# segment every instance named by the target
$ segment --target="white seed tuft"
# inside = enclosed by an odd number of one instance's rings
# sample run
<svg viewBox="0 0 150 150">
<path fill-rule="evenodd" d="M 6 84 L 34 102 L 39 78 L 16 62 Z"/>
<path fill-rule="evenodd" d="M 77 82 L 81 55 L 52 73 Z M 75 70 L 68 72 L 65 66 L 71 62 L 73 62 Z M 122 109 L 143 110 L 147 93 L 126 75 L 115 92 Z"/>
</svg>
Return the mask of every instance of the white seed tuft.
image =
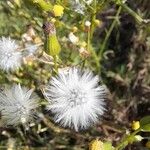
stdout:
<svg viewBox="0 0 150 150">
<path fill-rule="evenodd" d="M 1 118 L 4 125 L 13 125 L 15 126 L 19 124 L 24 124 L 32 120 L 35 115 L 34 111 L 33 111 L 37 106 L 38 108 L 38 97 L 33 93 L 33 89 L 29 90 L 27 88 L 19 86 L 21 85 L 19 84 L 17 85 L 13 85 L 11 89 L 5 89 L 1 92 L 0 93 L 0 108 Z"/>
<path fill-rule="evenodd" d="M 10 71 L 14 71 L 20 67 L 22 62 L 22 56 L 21 52 L 18 51 L 18 47 L 19 47 L 15 41 L 10 38 L 8 38 L 2 37 L 0 40 L 0 68 L 5 71 L 7 72 Z"/>
<path fill-rule="evenodd" d="M 44 91 L 44 95 L 48 101 L 50 105 L 46 108 L 49 110 L 54 114 L 54 120 L 56 123 L 60 123 L 62 126 L 67 127 L 73 128 L 77 131 L 80 129 L 85 129 L 90 126 L 94 123 L 98 122 L 100 116 L 103 115 L 105 108 L 104 109 L 105 102 L 104 102 L 106 95 L 106 89 L 104 85 L 99 86 L 98 81 L 99 83 L 99 79 L 98 76 L 94 76 L 94 75 L 91 71 L 87 70 L 82 70 L 78 68 L 74 67 L 75 68 L 70 68 L 66 70 L 61 70 L 56 77 L 52 77 L 52 78 L 49 82 Z"/>
</svg>

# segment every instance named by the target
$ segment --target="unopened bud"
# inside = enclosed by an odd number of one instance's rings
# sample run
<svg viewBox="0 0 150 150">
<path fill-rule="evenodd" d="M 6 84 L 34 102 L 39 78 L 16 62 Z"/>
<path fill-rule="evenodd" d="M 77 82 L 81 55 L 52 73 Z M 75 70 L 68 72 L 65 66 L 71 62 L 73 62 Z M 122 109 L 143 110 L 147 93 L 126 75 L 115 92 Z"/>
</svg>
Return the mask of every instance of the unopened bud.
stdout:
<svg viewBox="0 0 150 150">
<path fill-rule="evenodd" d="M 55 23 L 56 21 L 55 17 L 54 19 L 53 17 L 51 20 L 52 23 Z"/>
<path fill-rule="evenodd" d="M 61 5 L 54 5 L 53 10 L 54 15 L 57 17 L 58 17 L 62 16 L 64 12 L 63 13 L 64 9 Z"/>
<path fill-rule="evenodd" d="M 91 22 L 89 21 L 85 21 L 85 25 L 86 27 L 90 27 L 91 26 Z"/>
<path fill-rule="evenodd" d="M 95 18 L 94 22 L 96 26 L 101 27 L 102 23 L 100 20 L 96 19 Z"/>
<path fill-rule="evenodd" d="M 78 29 L 75 25 L 72 29 L 73 34 L 74 33 L 78 31 Z"/>
<path fill-rule="evenodd" d="M 86 47 L 87 45 L 87 44 L 84 40 L 81 44 L 82 47 Z"/>
<path fill-rule="evenodd" d="M 61 49 L 60 45 L 57 38 L 56 33 L 55 25 L 51 22 L 46 22 L 43 26 L 44 32 L 46 37 L 45 46 L 45 50 L 49 55 L 54 56 L 59 54 Z"/>
<path fill-rule="evenodd" d="M 104 142 L 100 142 L 102 141 L 95 139 L 97 140 L 93 140 L 90 144 L 90 146 L 89 150 L 104 150 L 103 143 Z"/>
<path fill-rule="evenodd" d="M 138 121 L 133 121 L 132 125 L 132 129 L 135 130 L 139 129 L 140 127 L 140 122 Z"/>
<path fill-rule="evenodd" d="M 56 34 L 56 32 L 55 25 L 51 22 L 45 22 L 43 25 L 43 29 L 45 33 L 45 34 L 49 35 L 47 34 L 51 35 Z"/>
</svg>

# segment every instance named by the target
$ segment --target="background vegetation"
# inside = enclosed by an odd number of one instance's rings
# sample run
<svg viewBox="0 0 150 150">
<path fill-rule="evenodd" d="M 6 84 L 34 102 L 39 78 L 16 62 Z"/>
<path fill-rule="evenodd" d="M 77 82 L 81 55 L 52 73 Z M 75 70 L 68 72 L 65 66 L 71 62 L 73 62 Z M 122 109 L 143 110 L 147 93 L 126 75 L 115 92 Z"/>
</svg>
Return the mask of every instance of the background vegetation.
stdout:
<svg viewBox="0 0 150 150">
<path fill-rule="evenodd" d="M 84 15 L 73 12 L 69 7 L 68 3 L 64 1 L 63 2 L 65 9 L 63 17 L 56 18 L 57 33 L 62 49 L 60 57 L 61 58 L 62 66 L 81 65 L 90 68 L 96 73 L 100 74 L 103 82 L 106 84 L 111 93 L 107 101 L 107 110 L 100 123 L 88 130 L 77 133 L 68 129 L 65 130 L 60 128 L 47 120 L 51 120 L 48 112 L 46 112 L 41 107 L 41 110 L 45 116 L 45 121 L 40 120 L 28 130 L 26 132 L 23 127 L 13 128 L 8 128 L 0 127 L 0 149 L 4 149 L 14 147 L 20 149 L 37 149 L 68 150 L 83 150 L 88 149 L 90 142 L 94 139 L 98 138 L 102 141 L 110 141 L 115 145 L 125 133 L 131 130 L 131 124 L 133 120 L 139 120 L 143 117 L 150 114 L 150 31 L 150 27 L 148 23 L 140 22 L 130 13 L 123 8 L 119 10 L 119 6 L 111 1 L 104 1 L 98 0 L 99 10 L 97 13 L 96 18 L 101 21 L 99 26 L 94 25 L 94 32 L 90 41 L 90 49 L 94 49 L 94 53 L 90 52 L 89 56 L 80 53 L 78 50 L 85 42 L 88 44 L 87 34 L 84 23 L 87 20 L 91 21 L 92 15 L 89 8 L 86 10 Z M 40 8 L 29 0 L 0 0 L 0 36 L 9 36 L 22 42 L 21 43 L 23 47 L 25 43 L 24 37 L 28 36 L 31 37 L 31 43 L 34 44 L 40 43 L 45 39 L 42 28 L 44 19 L 47 17 L 45 12 L 42 12 Z M 2 71 L 0 73 L 0 80 L 1 88 L 7 84 L 20 83 L 29 87 L 35 87 L 37 92 L 41 98 L 41 100 L 44 99 L 40 90 L 42 85 L 46 84 L 50 76 L 51 66 L 42 62 L 38 62 L 30 58 L 25 61 L 25 65 L 18 71 L 12 74 L 7 74 Z M 150 5 L 149 0 L 129 0 L 125 3 L 143 18 L 148 19 L 150 18 Z M 144 147 L 148 140 L 146 139 L 139 143 L 128 145 L 127 150 L 143 150 L 148 148 Z M 75 45 L 70 42 L 68 38 L 69 33 L 73 31 L 75 26 L 79 29 L 74 33 L 79 39 L 80 43 L 79 45 Z M 148 132 L 143 134 L 145 137 L 149 136 Z"/>
</svg>

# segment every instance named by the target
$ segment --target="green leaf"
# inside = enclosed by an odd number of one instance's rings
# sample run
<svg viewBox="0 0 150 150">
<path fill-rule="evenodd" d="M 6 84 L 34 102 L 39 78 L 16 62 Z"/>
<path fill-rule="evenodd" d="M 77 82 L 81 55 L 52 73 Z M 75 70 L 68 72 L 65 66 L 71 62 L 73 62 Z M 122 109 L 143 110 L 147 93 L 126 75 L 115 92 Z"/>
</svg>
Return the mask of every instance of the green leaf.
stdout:
<svg viewBox="0 0 150 150">
<path fill-rule="evenodd" d="M 143 117 L 140 121 L 140 125 L 142 126 L 148 124 L 150 124 L 150 116 L 145 116 L 147 117 Z"/>
<path fill-rule="evenodd" d="M 112 143 L 110 142 L 107 142 L 103 143 L 104 150 L 113 150 L 115 148 L 112 147 Z"/>
<path fill-rule="evenodd" d="M 142 130 L 148 132 L 150 132 L 150 116 L 147 116 L 143 118 L 140 120 L 140 125 Z"/>
<path fill-rule="evenodd" d="M 149 124 L 142 126 L 141 129 L 146 132 L 150 132 L 150 122 Z"/>
</svg>

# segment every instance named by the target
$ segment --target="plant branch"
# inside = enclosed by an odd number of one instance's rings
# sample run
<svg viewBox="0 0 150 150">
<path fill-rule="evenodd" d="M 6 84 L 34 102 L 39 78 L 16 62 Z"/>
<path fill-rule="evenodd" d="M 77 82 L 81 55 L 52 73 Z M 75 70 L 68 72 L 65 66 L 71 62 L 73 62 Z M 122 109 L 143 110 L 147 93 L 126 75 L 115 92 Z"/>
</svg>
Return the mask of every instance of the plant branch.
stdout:
<svg viewBox="0 0 150 150">
<path fill-rule="evenodd" d="M 116 15 L 108 31 L 105 37 L 99 52 L 98 54 L 99 58 L 99 61 L 101 61 L 104 50 L 105 50 L 106 44 L 107 43 L 110 36 L 115 26 L 118 21 L 119 15 L 121 11 L 121 6 L 120 6 L 117 11 Z"/>
</svg>

